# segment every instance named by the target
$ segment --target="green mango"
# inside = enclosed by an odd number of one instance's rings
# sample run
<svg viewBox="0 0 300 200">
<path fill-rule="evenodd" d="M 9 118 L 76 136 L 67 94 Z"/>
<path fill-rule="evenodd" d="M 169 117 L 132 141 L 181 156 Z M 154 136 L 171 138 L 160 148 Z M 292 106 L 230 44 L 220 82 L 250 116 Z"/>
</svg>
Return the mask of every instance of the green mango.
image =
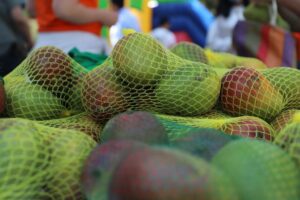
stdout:
<svg viewBox="0 0 300 200">
<path fill-rule="evenodd" d="M 0 167 L 0 199 L 38 199 L 42 196 L 41 192 L 47 176 L 47 172 L 46 170 L 49 164 L 50 153 L 45 146 L 46 144 L 44 138 L 34 126 L 34 124 L 30 121 L 19 119 L 1 119 L 0 122 Z"/>
<path fill-rule="evenodd" d="M 29 119 L 36 120 L 45 120 L 49 119 L 60 118 L 64 112 L 68 111 L 61 103 L 60 99 L 53 95 L 50 91 L 46 90 L 41 86 L 25 82 L 14 82 L 10 81 L 5 83 L 5 87 L 7 98 L 6 107 L 6 111 L 10 117 L 16 117 Z"/>
<path fill-rule="evenodd" d="M 155 92 L 156 94 L 157 109 L 160 113 L 184 116 L 197 116 L 205 113 L 211 110 L 215 105 L 218 99 L 221 85 L 221 81 L 217 75 L 214 71 L 204 64 L 198 63 L 193 63 L 191 64 L 187 64 L 177 69 L 172 71 L 168 74 L 165 77 L 159 84 Z"/>
<path fill-rule="evenodd" d="M 247 200 L 261 199 L 268 200 L 280 200 L 285 199 L 294 200 L 298 200 L 300 195 L 300 180 L 298 168 L 290 156 L 278 147 L 272 144 L 254 140 L 238 140 L 228 144 L 216 154 L 211 163 L 224 172 L 225 175 L 229 176 L 233 182 L 234 186 L 237 190 L 240 199 Z"/>
</svg>

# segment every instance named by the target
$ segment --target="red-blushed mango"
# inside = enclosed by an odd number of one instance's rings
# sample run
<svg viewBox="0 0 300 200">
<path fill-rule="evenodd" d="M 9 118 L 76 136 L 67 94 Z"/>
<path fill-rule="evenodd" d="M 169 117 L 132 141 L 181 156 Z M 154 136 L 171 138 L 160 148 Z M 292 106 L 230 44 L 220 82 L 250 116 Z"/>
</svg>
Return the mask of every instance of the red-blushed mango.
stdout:
<svg viewBox="0 0 300 200">
<path fill-rule="evenodd" d="M 85 162 L 82 173 L 81 178 L 82 187 L 85 194 L 89 199 L 106 199 L 108 192 L 108 187 L 111 177 L 111 175 L 117 165 L 123 157 L 130 153 L 135 151 L 139 151 L 141 149 L 149 147 L 142 143 L 130 140 L 113 140 L 115 141 L 110 141 L 97 146 L 91 153 Z"/>
<path fill-rule="evenodd" d="M 261 139 L 269 141 L 273 140 L 276 134 L 272 127 L 266 122 L 260 118 L 248 116 L 244 116 L 244 117 L 231 118 L 225 123 L 220 127 L 221 130 L 231 135 L 236 135 L 251 138 Z"/>
<path fill-rule="evenodd" d="M 116 114 L 126 111 L 129 106 L 126 95 L 126 92 L 122 86 L 118 82 L 116 75 L 114 73 L 114 69 L 110 65 L 106 65 L 99 68 L 96 68 L 88 73 L 84 78 L 82 86 L 81 94 L 82 98 L 82 102 L 86 112 L 90 113 L 92 117 L 96 120 L 100 122 L 107 121 Z"/>
<path fill-rule="evenodd" d="M 145 200 L 187 200 L 193 199 L 202 200 L 222 200 L 226 199 L 230 200 L 237 199 L 237 195 L 235 190 L 232 186 L 231 180 L 226 177 L 222 172 L 205 161 L 199 158 L 173 149 L 155 148 L 147 148 L 130 154 L 124 158 L 121 161 L 116 168 L 111 180 L 109 190 L 109 199 L 136 200 L 144 199 Z"/>
<path fill-rule="evenodd" d="M 241 116 L 246 115 L 259 117 L 267 121 L 271 120 L 275 117 L 284 109 L 285 103 L 283 97 L 279 91 L 274 86 L 264 75 L 252 68 L 240 67 L 241 68 L 236 68 L 229 72 L 223 77 L 222 82 L 222 86 L 221 90 L 220 101 L 222 108 L 225 112 L 229 113 L 235 116 Z"/>
<path fill-rule="evenodd" d="M 129 111 L 124 113 L 117 115 L 108 121 L 103 129 L 101 136 L 101 140 L 105 142 L 106 141 L 119 139 L 134 140 L 142 142 L 149 144 L 164 144 L 168 143 L 168 138 L 167 133 L 164 127 L 160 121 L 152 114 L 147 112 L 138 111 L 136 112 Z"/>
</svg>

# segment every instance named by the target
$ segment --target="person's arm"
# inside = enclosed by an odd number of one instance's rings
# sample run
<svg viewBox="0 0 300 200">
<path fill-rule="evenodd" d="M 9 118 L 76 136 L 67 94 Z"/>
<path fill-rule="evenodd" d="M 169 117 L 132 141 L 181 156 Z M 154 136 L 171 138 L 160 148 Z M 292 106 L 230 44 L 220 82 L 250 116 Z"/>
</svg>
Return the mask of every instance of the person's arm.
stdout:
<svg viewBox="0 0 300 200">
<path fill-rule="evenodd" d="M 27 43 L 29 50 L 33 45 L 33 41 L 30 30 L 29 20 L 25 15 L 21 7 L 22 6 L 16 5 L 11 10 L 11 16 L 16 25 L 16 27 L 24 37 Z"/>
<path fill-rule="evenodd" d="M 280 14 L 284 19 L 285 20 L 288 22 L 291 28 L 291 31 L 296 32 L 300 32 L 300 25 L 299 20 L 300 22 L 300 17 L 295 14 L 288 9 L 283 7 L 280 7 L 279 10 Z"/>
<path fill-rule="evenodd" d="M 296 14 L 296 15 L 300 16 L 300 0 L 277 0 L 279 7 L 284 7 L 289 10 Z M 258 4 L 269 4 L 273 1 L 271 0 L 251 0 L 251 2 Z"/>
<path fill-rule="evenodd" d="M 298 31 L 300 31 L 300 23 L 299 25 L 300 17 L 300 0 L 277 0 L 278 4 L 279 12 L 282 17 L 288 22 L 291 27 L 292 31 L 300 32 Z M 259 4 L 269 4 L 273 1 L 271 0 L 251 0 L 252 3 Z"/>
<path fill-rule="evenodd" d="M 291 11 L 299 17 L 300 17 L 300 0 L 277 0 L 279 5 L 279 7 L 284 7 Z"/>
<path fill-rule="evenodd" d="M 27 0 L 26 2 L 26 6 L 28 13 L 30 17 L 35 18 L 36 16 L 35 4 L 35 0 Z"/>
<path fill-rule="evenodd" d="M 79 0 L 53 0 L 52 7 L 56 16 L 64 20 L 77 24 L 82 24 L 94 22 L 99 22 L 103 24 L 104 25 L 110 26 L 116 23 L 118 17 L 118 13 L 110 10 L 106 10 L 106 9 L 101 10 L 97 8 L 90 8 L 80 4 Z"/>
</svg>

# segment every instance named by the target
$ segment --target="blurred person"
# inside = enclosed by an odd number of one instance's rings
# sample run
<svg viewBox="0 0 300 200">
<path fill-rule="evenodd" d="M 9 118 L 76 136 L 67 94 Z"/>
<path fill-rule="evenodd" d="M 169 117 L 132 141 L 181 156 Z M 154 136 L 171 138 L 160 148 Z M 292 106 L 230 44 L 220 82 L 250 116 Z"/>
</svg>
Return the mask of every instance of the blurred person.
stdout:
<svg viewBox="0 0 300 200">
<path fill-rule="evenodd" d="M 218 2 L 218 0 L 200 0 L 200 2 L 204 4 L 211 12 L 215 12 L 215 10 L 217 6 Z"/>
<path fill-rule="evenodd" d="M 162 18 L 160 22 L 160 25 L 151 32 L 152 37 L 153 37 L 157 40 L 163 45 L 167 48 L 171 48 L 172 46 L 176 44 L 176 39 L 175 34 L 171 31 L 170 30 L 170 24 L 168 19 L 166 18 Z"/>
<path fill-rule="evenodd" d="M 124 0 L 110 0 L 112 10 L 118 12 L 118 19 L 117 23 L 110 28 L 110 39 L 112 46 L 116 46 L 114 45 L 124 36 L 122 32 L 123 29 L 131 29 L 137 32 L 141 32 L 141 28 L 138 20 L 136 16 L 132 14 L 130 10 L 129 9 L 124 7 Z"/>
<path fill-rule="evenodd" d="M 28 52 L 33 45 L 33 40 L 31 36 L 30 29 L 29 21 L 28 17 L 24 13 L 22 7 L 22 0 L 1 0 L 0 3 L 0 75 L 3 76 L 7 75 L 12 70 L 25 59 Z"/>
<path fill-rule="evenodd" d="M 277 0 L 279 13 L 290 26 L 291 27 L 291 31 L 296 32 L 300 32 L 300 25 L 299 20 L 300 22 L 300 0 Z M 272 2 L 272 0 L 251 0 L 252 3 L 259 4 L 259 5 L 264 4 L 271 4 Z"/>
<path fill-rule="evenodd" d="M 279 13 L 284 20 L 290 25 L 291 32 L 293 32 L 293 34 L 296 40 L 297 54 L 298 65 L 298 69 L 300 69 L 300 22 L 299 24 L 300 18 L 300 0 L 277 0 L 278 8 Z M 256 4 L 271 4 L 273 0 L 252 0 L 250 1 Z"/>
<path fill-rule="evenodd" d="M 244 1 L 240 0 L 220 0 L 217 9 L 216 18 L 209 29 L 206 41 L 206 46 L 214 51 L 223 52 L 228 52 L 233 53 L 232 40 L 233 30 L 239 20 L 244 20 Z"/>
<path fill-rule="evenodd" d="M 116 23 L 117 19 L 117 13 L 109 9 L 99 9 L 98 0 L 28 0 L 28 9 L 32 17 L 36 17 L 39 25 L 39 30 L 37 42 L 34 48 L 51 45 L 60 48 L 67 54 L 71 49 L 76 48 L 80 51 L 98 54 L 104 54 L 108 52 L 106 40 L 100 36 L 101 30 L 104 25 L 110 26 Z"/>
</svg>

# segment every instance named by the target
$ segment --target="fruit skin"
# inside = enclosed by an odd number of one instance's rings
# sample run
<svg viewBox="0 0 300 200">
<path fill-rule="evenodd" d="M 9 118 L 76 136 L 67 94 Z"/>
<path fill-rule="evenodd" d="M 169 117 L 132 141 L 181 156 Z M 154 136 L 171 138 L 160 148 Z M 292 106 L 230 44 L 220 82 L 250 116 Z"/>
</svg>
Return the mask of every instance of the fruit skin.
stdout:
<svg viewBox="0 0 300 200">
<path fill-rule="evenodd" d="M 1 168 L 0 171 L 0 199 L 39 199 L 41 190 L 47 175 L 47 169 L 49 162 L 50 154 L 44 144 L 43 136 L 39 134 L 38 130 L 33 126 L 33 122 L 20 119 L 9 118 L 0 120 L 0 163 Z"/>
<path fill-rule="evenodd" d="M 24 62 L 23 64 L 25 71 L 26 76 L 28 76 L 29 80 L 33 83 L 40 85 L 49 90 L 55 90 L 55 88 L 60 88 L 61 91 L 67 92 L 68 88 L 74 85 L 76 79 L 73 72 L 73 66 L 74 61 L 60 49 L 53 47 L 47 46 L 38 49 L 32 52 Z"/>
<path fill-rule="evenodd" d="M 133 112 L 130 111 L 117 115 L 107 122 L 103 129 L 101 136 L 102 142 L 119 139 L 134 140 L 142 142 L 149 144 L 164 144 L 168 143 L 168 137 L 166 131 L 164 127 L 155 116 L 150 113 L 141 111 Z"/>
<path fill-rule="evenodd" d="M 263 139 L 269 141 L 273 140 L 276 134 L 276 133 L 270 125 L 266 122 L 260 119 L 260 118 L 248 116 L 244 116 L 244 117 L 233 118 L 229 120 L 223 125 L 220 127 L 220 131 L 221 130 L 228 134 L 233 135 L 237 135 L 250 138 Z"/>
<path fill-rule="evenodd" d="M 238 190 L 239 199 L 249 200 L 258 199 L 270 200 L 279 199 L 277 200 L 286 199 L 299 199 L 299 189 L 300 185 L 299 173 L 297 167 L 291 158 L 291 157 L 278 147 L 272 144 L 254 140 L 237 140 L 227 145 L 219 151 L 212 161 L 212 164 L 216 166 L 232 179 L 235 188 Z"/>
<path fill-rule="evenodd" d="M 199 62 L 203 63 L 208 64 L 208 61 L 204 51 L 201 47 L 196 44 L 189 42 L 180 42 L 170 49 L 171 52 L 178 56 L 182 58 L 190 61 Z"/>
<path fill-rule="evenodd" d="M 84 133 L 78 131 L 59 129 L 55 128 L 51 128 L 43 126 L 44 131 L 48 131 L 49 135 L 48 139 L 50 142 L 48 148 L 52 149 L 51 150 L 51 160 L 48 171 L 49 175 L 49 179 L 47 181 L 46 190 L 50 195 L 54 199 L 64 199 L 68 200 L 79 199 L 84 199 L 83 192 L 80 183 L 80 177 L 84 162 L 86 160 L 90 153 L 96 145 L 95 141 Z"/>
<path fill-rule="evenodd" d="M 81 176 L 81 184 L 85 195 L 90 199 L 107 199 L 108 190 L 108 186 L 110 179 L 111 174 L 116 166 L 122 158 L 131 152 L 136 151 L 143 148 L 149 148 L 145 144 L 130 140 L 113 140 L 115 141 L 110 141 L 97 146 L 90 154 L 86 160 L 84 166 Z"/>
<path fill-rule="evenodd" d="M 20 82 L 16 79 L 13 83 L 14 78 L 9 82 L 7 81 L 5 85 L 6 95 L 7 100 L 6 101 L 6 111 L 9 117 L 17 117 L 29 119 L 34 120 L 43 120 L 59 118 L 61 117 L 61 114 L 67 110 L 61 103 L 60 99 L 55 96 L 49 91 L 38 85 L 28 83 Z"/>
<path fill-rule="evenodd" d="M 157 82 L 161 79 L 168 68 L 168 59 L 166 49 L 153 38 L 149 35 L 144 34 L 140 33 L 132 33 L 122 38 L 115 46 L 113 50 L 111 55 L 112 57 L 113 65 L 119 73 L 119 76 L 131 83 L 134 83 L 138 85 L 150 85 Z"/>
<path fill-rule="evenodd" d="M 157 106 L 156 110 L 161 113 L 174 115 L 187 116 L 198 116 L 207 112 L 211 110 L 215 105 L 219 96 L 220 86 L 220 80 L 215 72 L 207 66 L 203 64 L 199 63 L 186 63 L 185 65 L 173 71 L 166 75 L 164 79 L 160 82 L 156 90 L 156 98 Z"/>
<path fill-rule="evenodd" d="M 220 102 L 223 110 L 228 113 L 232 115 L 237 116 L 247 115 L 259 117 L 267 121 L 271 120 L 275 117 L 284 109 L 285 103 L 283 97 L 277 89 L 272 84 L 266 77 L 256 70 L 251 68 L 240 67 L 232 70 L 225 75 L 222 80 L 222 85 L 220 97 Z"/>
<path fill-rule="evenodd" d="M 206 129 L 202 128 L 204 129 L 193 130 L 187 133 L 183 136 L 172 141 L 171 146 L 178 149 L 186 151 L 196 156 L 198 156 L 208 161 L 210 161 L 217 152 L 223 147 L 227 144 L 234 140 L 239 138 L 240 137 L 226 135 L 225 133 L 218 130 L 212 129 Z"/>
<path fill-rule="evenodd" d="M 236 199 L 236 193 L 229 179 L 218 170 L 201 159 L 173 149 L 152 149 L 148 148 L 134 152 L 123 158 L 115 170 L 110 184 L 109 199 L 136 200 L 140 199 L 151 200 L 164 200 L 205 199 Z"/>
<path fill-rule="evenodd" d="M 81 90 L 82 98 L 82 102 L 86 112 L 90 113 L 95 120 L 100 122 L 104 122 L 108 120 L 116 114 L 126 111 L 130 106 L 126 96 L 126 92 L 118 82 L 117 78 L 115 74 L 114 68 L 109 65 L 98 68 L 96 68 L 87 74 L 84 78 Z"/>
</svg>

